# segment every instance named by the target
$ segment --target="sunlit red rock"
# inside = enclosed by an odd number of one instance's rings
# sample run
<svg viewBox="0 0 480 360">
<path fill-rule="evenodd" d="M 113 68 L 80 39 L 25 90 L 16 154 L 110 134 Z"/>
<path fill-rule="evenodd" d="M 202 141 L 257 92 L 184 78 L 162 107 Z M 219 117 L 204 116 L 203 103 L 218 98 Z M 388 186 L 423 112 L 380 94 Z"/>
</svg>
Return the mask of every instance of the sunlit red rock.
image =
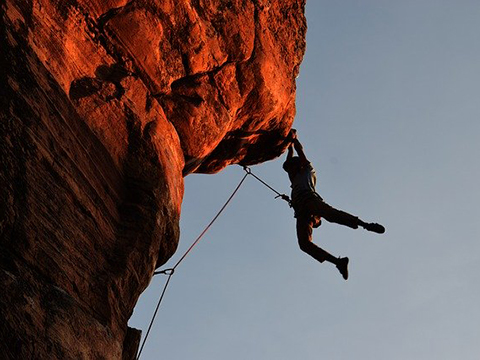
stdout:
<svg viewBox="0 0 480 360">
<path fill-rule="evenodd" d="M 115 1 L 6 0 L 0 7 L 2 22 L 0 43 L 2 56 L 0 143 L 0 287 L 0 353 L 11 359 L 122 359 L 134 358 L 139 332 L 127 327 L 127 321 L 140 294 L 148 284 L 155 268 L 162 265 L 175 251 L 179 237 L 179 221 L 183 191 L 183 177 L 193 172 L 215 173 L 231 163 L 252 164 L 270 160 L 283 152 L 286 144 L 283 139 L 290 129 L 295 113 L 295 81 L 305 46 L 304 0 L 243 0 Z"/>
</svg>

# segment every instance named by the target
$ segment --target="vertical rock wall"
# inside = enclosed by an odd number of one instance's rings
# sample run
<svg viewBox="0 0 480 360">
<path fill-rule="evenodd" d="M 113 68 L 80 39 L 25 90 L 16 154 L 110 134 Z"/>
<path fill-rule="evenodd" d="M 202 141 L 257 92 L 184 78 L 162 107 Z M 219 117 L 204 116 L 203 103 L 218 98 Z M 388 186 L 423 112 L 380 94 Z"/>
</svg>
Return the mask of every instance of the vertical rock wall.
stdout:
<svg viewBox="0 0 480 360">
<path fill-rule="evenodd" d="M 175 251 L 179 237 L 179 221 L 183 189 L 183 177 L 192 172 L 214 173 L 233 163 L 254 164 L 274 158 L 285 149 L 284 137 L 292 124 L 295 111 L 295 81 L 305 46 L 304 0 L 230 0 L 128 1 L 120 0 L 7 0 L 0 4 L 1 92 L 0 157 L 0 353 L 7 359 L 131 359 L 135 354 L 140 332 L 127 328 L 127 321 L 140 294 L 148 284 L 155 268 L 162 265 Z"/>
</svg>

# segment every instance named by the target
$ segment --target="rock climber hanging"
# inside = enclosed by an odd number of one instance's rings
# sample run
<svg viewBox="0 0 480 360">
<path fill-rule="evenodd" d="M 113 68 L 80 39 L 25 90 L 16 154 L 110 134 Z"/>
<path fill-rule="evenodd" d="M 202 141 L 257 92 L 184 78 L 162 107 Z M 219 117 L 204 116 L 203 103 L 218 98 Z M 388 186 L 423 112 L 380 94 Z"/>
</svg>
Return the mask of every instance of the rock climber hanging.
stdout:
<svg viewBox="0 0 480 360">
<path fill-rule="evenodd" d="M 321 263 L 325 261 L 335 264 L 337 268 L 346 281 L 348 278 L 348 265 L 349 261 L 348 257 L 336 257 L 312 243 L 312 238 L 313 228 L 320 227 L 322 218 L 328 221 L 350 227 L 356 229 L 360 226 L 367 230 L 381 234 L 385 232 L 385 228 L 381 225 L 376 223 L 366 223 L 355 216 L 343 211 L 334 208 L 325 202 L 315 189 L 316 181 L 316 177 L 315 170 L 303 151 L 303 147 L 297 137 L 296 131 L 292 128 L 288 138 L 291 143 L 288 148 L 287 158 L 283 165 L 283 169 L 287 172 L 291 183 L 291 204 L 295 211 L 297 236 L 300 249 L 310 255 Z M 294 148 L 296 151 L 298 156 L 294 156 Z"/>
</svg>

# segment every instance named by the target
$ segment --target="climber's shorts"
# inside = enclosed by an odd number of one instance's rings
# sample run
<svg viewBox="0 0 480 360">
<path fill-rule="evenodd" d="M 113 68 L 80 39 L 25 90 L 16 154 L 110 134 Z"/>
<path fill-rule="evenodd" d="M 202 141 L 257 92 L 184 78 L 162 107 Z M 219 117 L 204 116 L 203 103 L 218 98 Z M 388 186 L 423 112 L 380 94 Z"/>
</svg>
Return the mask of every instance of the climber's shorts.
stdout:
<svg viewBox="0 0 480 360">
<path fill-rule="evenodd" d="M 321 219 L 323 218 L 328 221 L 344 225 L 355 229 L 358 228 L 358 217 L 352 215 L 343 211 L 334 208 L 325 202 L 321 196 L 315 192 L 305 192 L 292 201 L 292 205 L 295 211 L 295 216 L 297 220 L 308 221 L 312 223 L 314 228 L 321 225 Z"/>
</svg>

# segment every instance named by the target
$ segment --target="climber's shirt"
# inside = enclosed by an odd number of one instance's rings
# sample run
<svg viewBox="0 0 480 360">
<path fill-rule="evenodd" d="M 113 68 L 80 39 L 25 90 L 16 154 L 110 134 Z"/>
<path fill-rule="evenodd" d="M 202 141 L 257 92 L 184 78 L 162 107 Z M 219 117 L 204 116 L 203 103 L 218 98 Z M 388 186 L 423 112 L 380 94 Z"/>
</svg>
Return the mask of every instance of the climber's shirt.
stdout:
<svg viewBox="0 0 480 360">
<path fill-rule="evenodd" d="M 302 166 L 300 170 L 291 178 L 291 186 L 292 190 L 291 194 L 292 204 L 294 208 L 300 207 L 305 200 L 313 196 L 320 196 L 315 192 L 316 180 L 316 174 L 314 169 L 310 162 L 308 162 Z"/>
</svg>

